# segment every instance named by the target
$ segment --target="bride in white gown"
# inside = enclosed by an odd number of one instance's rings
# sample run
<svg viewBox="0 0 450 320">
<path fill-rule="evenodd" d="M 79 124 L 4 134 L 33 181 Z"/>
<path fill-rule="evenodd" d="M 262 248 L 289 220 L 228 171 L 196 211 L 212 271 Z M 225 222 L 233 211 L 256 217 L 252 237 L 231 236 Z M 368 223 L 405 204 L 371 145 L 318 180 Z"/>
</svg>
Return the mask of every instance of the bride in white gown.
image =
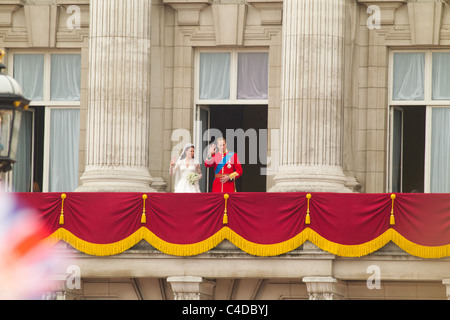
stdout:
<svg viewBox="0 0 450 320">
<path fill-rule="evenodd" d="M 177 193 L 201 193 L 199 186 L 198 180 L 202 178 L 201 170 L 199 163 L 195 161 L 194 156 L 194 146 L 191 144 L 187 144 L 183 149 L 182 153 L 178 160 L 175 161 L 176 158 L 172 159 L 170 165 L 170 175 L 175 175 L 174 192 Z"/>
</svg>

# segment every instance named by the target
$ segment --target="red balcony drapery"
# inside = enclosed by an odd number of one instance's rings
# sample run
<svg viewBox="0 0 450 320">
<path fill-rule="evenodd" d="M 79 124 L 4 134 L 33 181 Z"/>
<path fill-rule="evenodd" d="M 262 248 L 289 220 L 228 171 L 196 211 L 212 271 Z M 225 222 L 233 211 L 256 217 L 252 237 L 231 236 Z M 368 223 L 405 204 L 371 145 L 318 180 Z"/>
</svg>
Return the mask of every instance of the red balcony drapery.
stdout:
<svg viewBox="0 0 450 320">
<path fill-rule="evenodd" d="M 36 209 L 48 229 L 46 239 L 55 242 L 62 240 L 86 254 L 103 256 L 118 254 L 130 248 L 141 240 L 145 240 L 164 253 L 180 256 L 196 255 L 208 251 L 226 238 L 247 253 L 259 256 L 273 256 L 289 252 L 309 240 L 325 251 L 341 256 L 356 257 L 372 253 L 391 241 L 412 255 L 427 258 L 437 258 L 450 256 L 450 194 L 396 194 L 393 200 L 391 194 L 325 193 L 310 193 L 311 197 L 307 198 L 308 193 L 232 193 L 227 200 L 219 193 L 185 194 L 161 193 L 149 193 L 144 196 L 140 193 L 75 193 L 65 193 L 65 199 L 61 198 L 62 193 L 16 193 L 20 203 Z"/>
</svg>

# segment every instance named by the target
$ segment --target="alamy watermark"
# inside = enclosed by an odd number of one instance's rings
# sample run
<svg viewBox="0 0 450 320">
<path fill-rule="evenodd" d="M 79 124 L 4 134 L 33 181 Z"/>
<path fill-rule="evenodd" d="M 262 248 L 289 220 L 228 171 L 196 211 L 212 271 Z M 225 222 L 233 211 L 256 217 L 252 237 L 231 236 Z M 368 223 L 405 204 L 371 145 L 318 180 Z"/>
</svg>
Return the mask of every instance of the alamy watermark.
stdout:
<svg viewBox="0 0 450 320">
<path fill-rule="evenodd" d="M 380 29 L 381 27 L 381 10 L 379 6 L 375 5 L 369 5 L 366 12 L 370 15 L 366 21 L 367 28 L 371 30 L 376 29 Z"/>
<path fill-rule="evenodd" d="M 70 15 L 66 21 L 66 25 L 69 30 L 80 29 L 81 27 L 81 10 L 79 6 L 75 5 L 71 5 L 67 8 L 66 12 Z"/>
<path fill-rule="evenodd" d="M 77 265 L 68 265 L 66 269 L 66 273 L 64 274 L 59 274 L 55 276 L 52 277 L 53 280 L 62 281 L 64 281 L 66 289 L 70 290 L 81 289 L 81 270 L 79 266 Z"/>
<path fill-rule="evenodd" d="M 171 137 L 171 142 L 177 142 L 172 149 L 171 158 L 179 156 L 185 145 L 190 143 L 194 144 L 196 150 L 195 154 L 199 162 L 203 162 L 208 154 L 211 144 L 215 144 L 216 140 L 222 136 L 226 139 L 227 149 L 237 153 L 241 164 L 260 164 L 264 166 L 261 170 L 261 175 L 270 175 L 275 174 L 278 170 L 278 159 L 279 129 L 257 129 L 251 128 L 244 131 L 243 129 L 226 129 L 225 133 L 215 128 L 210 128 L 202 131 L 202 123 L 197 120 L 194 126 L 199 134 L 195 137 L 192 136 L 189 130 L 180 128 L 173 131 Z M 268 148 L 269 138 L 271 142 L 271 154 L 268 156 Z"/>
<path fill-rule="evenodd" d="M 79 266 L 77 265 L 69 265 L 67 268 L 66 273 L 67 271 L 68 276 L 66 280 L 66 285 L 67 289 L 73 290 L 74 289 L 81 289 L 81 270 Z"/>
<path fill-rule="evenodd" d="M 377 265 L 371 265 L 367 267 L 366 272 L 366 273 L 370 274 L 366 282 L 367 287 L 369 290 L 380 289 L 381 289 L 381 270 L 379 266 Z"/>
</svg>

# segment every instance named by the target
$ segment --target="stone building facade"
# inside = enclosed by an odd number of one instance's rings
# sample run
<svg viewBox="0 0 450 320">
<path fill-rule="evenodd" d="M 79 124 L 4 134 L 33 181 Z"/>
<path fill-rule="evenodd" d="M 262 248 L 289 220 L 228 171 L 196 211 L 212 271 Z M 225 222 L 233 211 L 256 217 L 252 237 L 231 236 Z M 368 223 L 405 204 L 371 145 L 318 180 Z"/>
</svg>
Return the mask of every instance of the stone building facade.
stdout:
<svg viewBox="0 0 450 320">
<path fill-rule="evenodd" d="M 380 193 L 385 192 L 450 192 L 446 189 L 435 189 L 434 142 L 426 133 L 438 131 L 437 111 L 450 105 L 450 98 L 434 89 L 440 86 L 439 77 L 433 70 L 446 67 L 446 54 L 450 52 L 450 3 L 444 0 L 171 0 L 3 0 L 0 4 L 0 47 L 6 50 L 8 71 L 18 80 L 28 78 L 22 73 L 32 67 L 37 80 L 22 84 L 32 99 L 30 121 L 34 127 L 27 149 L 33 156 L 27 161 L 30 171 L 17 183 L 14 172 L 5 178 L 8 189 L 17 191 L 144 192 L 173 192 L 173 181 L 168 169 L 170 160 L 185 142 L 194 142 L 201 156 L 216 128 L 224 135 L 227 128 L 237 135 L 236 141 L 250 141 L 243 150 L 247 178 L 240 182 L 239 191 L 307 191 Z M 449 259 L 424 260 L 408 255 L 392 244 L 364 258 L 340 258 L 306 244 L 287 255 L 265 259 L 249 256 L 226 242 L 204 255 L 187 258 L 166 256 L 143 243 L 122 254 L 107 258 L 92 257 L 70 252 L 81 268 L 82 287 L 70 293 L 77 298 L 160 299 L 206 298 L 225 299 L 299 299 L 316 298 L 373 299 L 394 298 L 443 299 L 449 296 Z M 53 117 L 68 117 L 65 128 L 78 118 L 77 141 L 57 141 L 58 131 L 52 125 Z M 217 87 L 226 95 L 208 96 L 202 90 L 225 60 L 231 71 Z M 259 92 L 242 92 L 242 82 L 251 81 L 244 70 L 266 80 Z M 375 265 L 382 271 L 382 289 L 368 289 L 369 267 Z M 70 160 L 53 155 L 51 146 L 76 145 Z M 53 169 L 61 162 L 69 172 L 76 172 L 74 181 L 63 181 Z M 69 88 L 72 80 L 78 83 L 75 98 L 55 84 L 63 83 Z M 75 110 L 75 116 L 58 114 L 58 110 Z M 69 81 L 51 72 L 59 67 L 60 74 L 68 74 Z M 42 88 L 35 89 L 34 82 L 43 82 Z M 205 178 L 204 192 L 211 186 Z M 407 72 L 419 68 L 416 75 Z"/>
</svg>

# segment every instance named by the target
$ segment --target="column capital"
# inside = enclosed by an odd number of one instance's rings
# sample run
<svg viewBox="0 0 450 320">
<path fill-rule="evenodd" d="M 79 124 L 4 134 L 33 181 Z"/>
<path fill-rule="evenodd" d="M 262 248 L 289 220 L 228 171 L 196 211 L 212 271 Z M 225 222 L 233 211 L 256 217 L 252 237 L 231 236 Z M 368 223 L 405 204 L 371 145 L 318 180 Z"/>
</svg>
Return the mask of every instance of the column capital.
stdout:
<svg viewBox="0 0 450 320">
<path fill-rule="evenodd" d="M 442 281 L 443 285 L 447 286 L 446 287 L 446 292 L 447 300 L 450 300 L 450 279 L 443 279 Z"/>
<path fill-rule="evenodd" d="M 302 282 L 306 283 L 308 293 L 310 300 L 339 300 L 345 298 L 345 284 L 341 281 L 331 277 L 304 277 Z"/>
<path fill-rule="evenodd" d="M 214 294 L 213 292 L 215 285 L 216 285 L 214 281 L 207 280 L 202 277 L 196 276 L 173 276 L 166 279 L 171 285 L 175 300 L 211 300 Z"/>
</svg>

